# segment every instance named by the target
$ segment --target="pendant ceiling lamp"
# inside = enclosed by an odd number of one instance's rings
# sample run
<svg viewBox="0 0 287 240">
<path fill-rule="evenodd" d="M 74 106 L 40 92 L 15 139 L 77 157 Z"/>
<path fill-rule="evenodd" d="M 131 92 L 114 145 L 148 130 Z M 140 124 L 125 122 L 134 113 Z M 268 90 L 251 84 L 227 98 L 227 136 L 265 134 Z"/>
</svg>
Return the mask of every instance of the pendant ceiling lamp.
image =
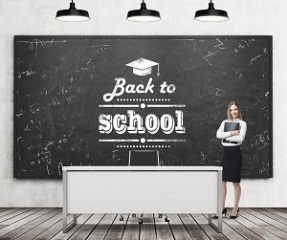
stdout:
<svg viewBox="0 0 287 240">
<path fill-rule="evenodd" d="M 90 19 L 88 11 L 84 10 L 80 10 L 76 9 L 75 4 L 72 0 L 70 4 L 70 8 L 68 9 L 63 10 L 59 10 L 56 15 L 56 19 L 60 21 L 75 22 L 85 21 Z"/>
<path fill-rule="evenodd" d="M 155 10 L 149 10 L 146 8 L 146 4 L 145 4 L 144 0 L 143 0 L 141 4 L 141 8 L 138 10 L 132 10 L 128 12 L 127 16 L 127 20 L 131 21 L 142 22 L 151 22 L 161 20 L 161 17 L 159 12 Z"/>
<path fill-rule="evenodd" d="M 209 6 L 208 9 L 204 10 L 200 10 L 196 11 L 194 19 L 198 21 L 213 22 L 225 21 L 229 19 L 227 12 L 223 10 L 218 10 L 214 8 L 214 3 L 213 5 L 212 0 L 210 0 Z"/>
</svg>

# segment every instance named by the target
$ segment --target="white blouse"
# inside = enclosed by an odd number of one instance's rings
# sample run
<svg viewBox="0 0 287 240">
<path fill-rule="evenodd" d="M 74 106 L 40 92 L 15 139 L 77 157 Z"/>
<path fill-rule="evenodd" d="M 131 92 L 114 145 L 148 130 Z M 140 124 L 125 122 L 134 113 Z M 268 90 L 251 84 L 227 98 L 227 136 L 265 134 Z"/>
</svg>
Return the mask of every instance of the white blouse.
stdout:
<svg viewBox="0 0 287 240">
<path fill-rule="evenodd" d="M 230 132 L 224 132 L 224 128 L 225 122 L 232 122 L 229 120 L 224 120 L 217 131 L 216 136 L 218 139 L 222 139 L 222 145 L 225 146 L 237 146 L 241 145 L 245 138 L 247 129 L 247 125 L 246 122 L 240 119 L 234 119 L 233 122 L 239 122 L 240 128 L 239 126 L 240 134 L 237 136 L 231 136 Z M 226 141 L 223 142 L 224 138 Z"/>
</svg>

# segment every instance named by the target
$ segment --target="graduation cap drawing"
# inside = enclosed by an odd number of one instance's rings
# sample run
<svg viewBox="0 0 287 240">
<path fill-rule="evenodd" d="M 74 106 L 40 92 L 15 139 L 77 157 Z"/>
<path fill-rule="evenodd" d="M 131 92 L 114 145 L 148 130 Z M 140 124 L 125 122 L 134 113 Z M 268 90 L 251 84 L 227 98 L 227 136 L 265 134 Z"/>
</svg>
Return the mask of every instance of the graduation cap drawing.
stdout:
<svg viewBox="0 0 287 240">
<path fill-rule="evenodd" d="M 151 74 L 152 72 L 152 67 L 157 66 L 158 66 L 158 70 L 157 74 L 158 76 L 160 75 L 159 68 L 159 63 L 143 58 L 139 58 L 139 59 L 133 61 L 125 65 L 133 68 L 133 74 L 140 76 L 146 76 Z"/>
</svg>

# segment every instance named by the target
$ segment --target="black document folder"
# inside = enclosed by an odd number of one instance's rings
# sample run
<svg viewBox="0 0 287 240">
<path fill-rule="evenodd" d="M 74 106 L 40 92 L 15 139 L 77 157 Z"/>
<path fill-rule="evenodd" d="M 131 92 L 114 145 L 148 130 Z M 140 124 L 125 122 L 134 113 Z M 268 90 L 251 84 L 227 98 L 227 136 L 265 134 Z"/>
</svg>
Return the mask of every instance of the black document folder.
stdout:
<svg viewBox="0 0 287 240">
<path fill-rule="evenodd" d="M 239 130 L 239 122 L 225 122 L 224 128 L 224 132 L 228 132 L 232 131 Z"/>
<path fill-rule="evenodd" d="M 239 130 L 239 122 L 225 122 L 224 128 L 224 132 L 228 132 L 232 131 Z M 226 139 L 223 139 L 223 142 L 227 142 L 235 144 L 237 144 L 237 142 L 226 141 Z"/>
</svg>

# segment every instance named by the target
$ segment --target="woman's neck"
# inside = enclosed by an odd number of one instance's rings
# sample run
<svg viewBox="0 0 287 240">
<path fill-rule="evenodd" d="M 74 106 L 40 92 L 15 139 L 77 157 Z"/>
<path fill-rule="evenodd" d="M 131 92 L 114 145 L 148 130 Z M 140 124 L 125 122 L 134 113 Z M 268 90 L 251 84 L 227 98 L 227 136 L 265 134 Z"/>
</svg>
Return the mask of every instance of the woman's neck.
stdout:
<svg viewBox="0 0 287 240">
<path fill-rule="evenodd" d="M 231 121 L 237 121 L 241 120 L 237 117 L 238 118 L 232 118 Z"/>
</svg>

